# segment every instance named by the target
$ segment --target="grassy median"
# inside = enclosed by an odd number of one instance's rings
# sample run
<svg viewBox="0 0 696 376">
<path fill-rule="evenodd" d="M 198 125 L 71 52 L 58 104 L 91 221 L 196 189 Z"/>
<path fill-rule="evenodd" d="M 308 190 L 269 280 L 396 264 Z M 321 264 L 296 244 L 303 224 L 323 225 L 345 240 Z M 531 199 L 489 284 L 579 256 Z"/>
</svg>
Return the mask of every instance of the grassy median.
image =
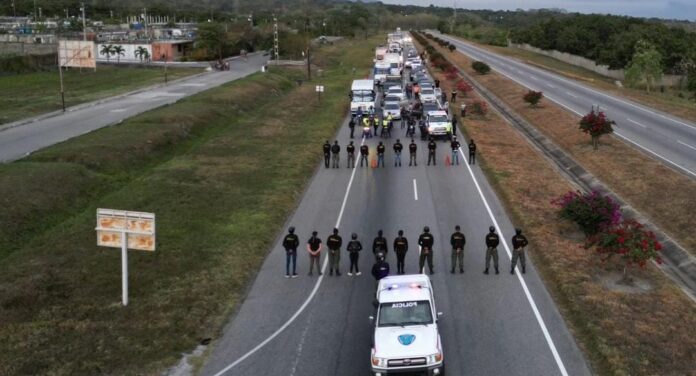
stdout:
<svg viewBox="0 0 696 376">
<path fill-rule="evenodd" d="M 634 276 L 649 287 L 630 292 L 620 291 L 607 281 L 620 277 L 620 265 L 612 262 L 602 262 L 597 254 L 583 248 L 583 235 L 575 225 L 559 219 L 557 208 L 549 201 L 574 188 L 522 135 L 492 110 L 486 117 L 468 117 L 459 122 L 468 138 L 475 139 L 479 152 L 479 163 L 516 224 L 523 228 L 530 241 L 529 253 L 579 345 L 590 360 L 593 372 L 600 375 L 692 375 L 696 356 L 690 349 L 696 348 L 696 319 L 693 302 L 656 268 L 650 266 L 641 271 L 633 270 Z M 463 63 L 455 54 L 445 55 L 471 75 L 470 66 Z M 444 90 L 452 90 L 452 85 L 440 71 L 433 74 L 441 80 Z M 460 103 L 483 99 L 472 92 L 466 97 L 459 99 Z M 493 87 L 485 84 L 491 91 L 500 90 L 504 83 L 498 82 L 499 86 Z M 474 76 L 480 82 L 486 82 L 488 76 Z M 449 54 L 439 47 L 440 53 Z"/>
<path fill-rule="evenodd" d="M 355 75 L 363 77 L 370 65 L 375 40 L 357 43 L 346 41 L 319 50 L 317 61 L 323 73 L 309 85 L 296 86 L 295 80 L 303 75 L 303 71 L 276 69 L 193 96 L 171 106 L 143 114 L 121 124 L 64 143 L 0 169 L 0 186 L 20 181 L 27 187 L 8 203 L 29 229 L 17 242 L 11 232 L 8 243 L 15 248 L 0 260 L 0 338 L 0 374 L 155 374 L 176 363 L 181 353 L 192 350 L 202 339 L 217 335 L 265 256 L 270 245 L 316 167 L 319 144 L 334 133 L 347 111 L 348 99 L 346 93 L 353 78 L 352 67 L 358 68 Z M 130 306 L 120 307 L 120 251 L 95 247 L 95 209 L 99 207 L 156 212 L 159 244 L 155 253 L 130 251 Z M 66 173 L 34 180 L 21 175 L 21 171 L 48 171 L 55 165 Z M 314 83 L 326 86 L 320 106 L 314 100 Z M 44 199 L 45 206 L 33 205 L 36 194 L 51 196 Z M 54 208 L 63 214 L 51 219 L 41 219 Z M 44 226 L 33 225 L 36 220 L 44 221 Z M 13 167 L 12 181 L 6 178 Z"/>
<path fill-rule="evenodd" d="M 85 69 L 81 72 L 77 69 L 64 70 L 64 85 L 66 106 L 71 106 L 120 94 L 140 88 L 156 84 L 164 83 L 164 69 L 157 67 L 128 67 L 106 66 L 99 65 L 97 70 Z M 0 124 L 11 122 L 61 109 L 60 82 L 57 69 L 53 72 L 39 72 L 10 75 L 0 75 L 0 103 Z M 168 80 L 172 80 L 202 72 L 199 68 L 170 68 L 167 71 Z"/>
</svg>

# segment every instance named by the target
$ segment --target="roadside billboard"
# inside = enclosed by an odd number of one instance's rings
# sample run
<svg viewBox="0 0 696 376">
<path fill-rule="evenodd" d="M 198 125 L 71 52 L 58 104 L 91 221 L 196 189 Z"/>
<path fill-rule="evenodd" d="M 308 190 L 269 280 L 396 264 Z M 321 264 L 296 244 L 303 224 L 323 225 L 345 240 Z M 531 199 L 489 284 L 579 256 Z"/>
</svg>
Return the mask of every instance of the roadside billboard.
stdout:
<svg viewBox="0 0 696 376">
<path fill-rule="evenodd" d="M 103 209 L 98 209 L 97 214 L 97 245 L 107 247 L 122 248 L 122 236 L 124 232 L 127 239 L 127 248 L 136 250 L 151 251 L 155 251 L 155 215 L 151 213 L 134 212 L 117 210 Z"/>
<path fill-rule="evenodd" d="M 96 68 L 95 44 L 91 41 L 59 40 L 58 51 L 60 66 L 65 67 L 90 68 Z"/>
</svg>

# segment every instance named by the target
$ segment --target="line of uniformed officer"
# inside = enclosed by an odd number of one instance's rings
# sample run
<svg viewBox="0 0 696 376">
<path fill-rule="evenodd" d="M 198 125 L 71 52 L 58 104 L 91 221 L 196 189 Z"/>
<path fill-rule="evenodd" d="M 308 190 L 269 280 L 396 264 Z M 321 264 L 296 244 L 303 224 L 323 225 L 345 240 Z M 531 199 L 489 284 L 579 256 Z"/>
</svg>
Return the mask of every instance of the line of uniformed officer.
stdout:
<svg viewBox="0 0 696 376">
<path fill-rule="evenodd" d="M 426 225 L 418 238 L 419 252 L 419 273 L 423 273 L 426 263 L 430 274 L 434 274 L 433 263 L 434 247 L 435 239 Z M 460 273 L 464 273 L 463 262 L 466 238 L 458 224 L 450 237 L 451 253 L 451 273 L 455 273 L 457 265 Z M 284 238 L 282 244 L 286 251 L 286 277 L 297 277 L 296 269 L 297 249 L 300 243 L 294 227 L 290 227 L 287 234 Z M 329 251 L 329 275 L 341 275 L 339 267 L 340 263 L 340 253 L 343 242 L 338 229 L 334 228 L 332 234 L 327 238 L 326 245 Z M 521 265 L 522 273 L 526 273 L 526 263 L 525 252 L 528 242 L 521 229 L 517 228 L 511 241 L 513 248 L 510 273 L 513 275 L 518 259 Z M 489 231 L 485 237 L 486 250 L 485 255 L 485 267 L 484 274 L 489 274 L 490 262 L 493 258 L 495 273 L 499 275 L 498 253 L 497 248 L 500 243 L 500 239 L 494 226 L 490 226 Z M 322 247 L 322 241 L 314 230 L 307 244 L 307 249 L 310 259 L 310 269 L 310 277 L 316 264 L 318 275 L 322 275 L 320 262 Z M 398 236 L 394 239 L 393 246 L 397 260 L 397 274 L 405 274 L 405 258 L 409 248 L 408 241 L 404 235 L 403 230 L 398 230 Z M 346 249 L 349 253 L 350 259 L 350 265 L 349 276 L 361 274 L 358 267 L 359 255 L 363 248 L 361 243 L 357 238 L 357 234 L 353 233 Z M 372 249 L 376 262 L 384 262 L 388 252 L 388 243 L 381 229 L 373 241 Z M 292 274 L 289 272 L 292 264 Z"/>
</svg>

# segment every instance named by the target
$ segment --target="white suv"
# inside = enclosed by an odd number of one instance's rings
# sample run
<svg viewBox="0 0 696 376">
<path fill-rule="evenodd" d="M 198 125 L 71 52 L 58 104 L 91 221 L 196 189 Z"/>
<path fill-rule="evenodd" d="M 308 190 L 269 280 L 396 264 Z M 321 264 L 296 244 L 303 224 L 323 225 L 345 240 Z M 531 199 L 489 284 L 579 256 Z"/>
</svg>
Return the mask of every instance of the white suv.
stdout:
<svg viewBox="0 0 696 376">
<path fill-rule="evenodd" d="M 412 275 L 389 276 L 380 280 L 377 290 L 375 304 L 377 311 L 376 317 L 370 317 L 375 326 L 371 358 L 372 372 L 374 376 L 397 374 L 424 374 L 428 376 L 445 375 L 445 369 L 441 341 L 437 325 L 438 317 L 442 315 L 436 311 L 431 281 L 428 276 L 422 274 Z"/>
</svg>

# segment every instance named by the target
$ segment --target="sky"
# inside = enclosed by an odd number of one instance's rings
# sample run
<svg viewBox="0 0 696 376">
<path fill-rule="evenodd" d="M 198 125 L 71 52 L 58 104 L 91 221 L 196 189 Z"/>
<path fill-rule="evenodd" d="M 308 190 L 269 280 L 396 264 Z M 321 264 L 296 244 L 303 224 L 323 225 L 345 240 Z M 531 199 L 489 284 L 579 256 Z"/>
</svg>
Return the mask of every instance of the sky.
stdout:
<svg viewBox="0 0 696 376">
<path fill-rule="evenodd" d="M 561 8 L 572 12 L 589 13 L 606 13 L 642 17 L 652 17 L 696 21 L 696 0 L 523 0 L 456 0 L 456 3 L 457 8 L 476 9 L 514 10 L 520 8 L 524 9 L 551 8 Z M 431 5 L 451 7 L 455 4 L 455 0 L 381 0 L 383 3 L 425 6 Z"/>
</svg>

